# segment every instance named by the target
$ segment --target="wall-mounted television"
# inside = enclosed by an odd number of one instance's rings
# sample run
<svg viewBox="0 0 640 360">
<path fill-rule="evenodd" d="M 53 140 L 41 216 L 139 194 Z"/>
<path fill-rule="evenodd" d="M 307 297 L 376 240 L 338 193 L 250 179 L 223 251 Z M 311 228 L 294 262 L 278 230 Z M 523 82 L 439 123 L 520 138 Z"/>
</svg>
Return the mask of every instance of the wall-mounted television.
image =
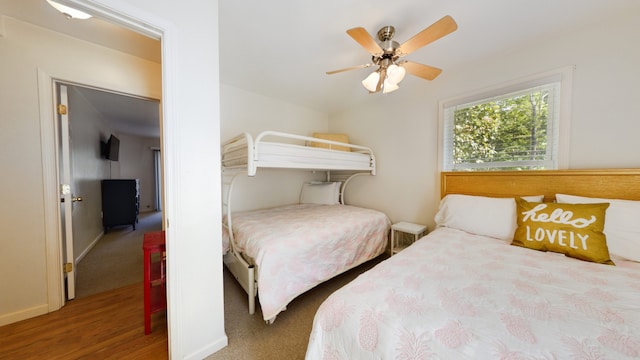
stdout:
<svg viewBox="0 0 640 360">
<path fill-rule="evenodd" d="M 119 155 L 119 146 L 120 142 L 118 138 L 112 134 L 109 138 L 106 143 L 102 143 L 102 155 L 105 159 L 113 161 L 118 161 Z"/>
</svg>

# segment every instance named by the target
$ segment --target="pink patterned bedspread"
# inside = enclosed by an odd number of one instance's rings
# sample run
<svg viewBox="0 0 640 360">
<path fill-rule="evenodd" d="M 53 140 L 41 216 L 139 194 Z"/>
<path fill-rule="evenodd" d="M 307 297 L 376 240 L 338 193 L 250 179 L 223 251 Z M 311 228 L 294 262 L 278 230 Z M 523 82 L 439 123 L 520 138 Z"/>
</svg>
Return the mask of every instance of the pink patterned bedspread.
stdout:
<svg viewBox="0 0 640 360">
<path fill-rule="evenodd" d="M 258 297 L 264 320 L 273 320 L 277 314 L 286 309 L 287 304 L 299 295 L 321 283 L 341 273 L 381 254 L 386 249 L 390 222 L 384 213 L 375 210 L 345 205 L 325 205 L 301 204 L 274 208 L 234 213 L 232 218 L 237 250 L 251 257 L 257 267 Z"/>
<path fill-rule="evenodd" d="M 505 242 L 446 228 L 439 228 L 397 255 L 379 264 L 330 296 L 320 307 L 315 317 L 306 359 L 616 359 L 640 359 L 640 264 L 616 259 L 616 266 L 601 265 L 509 245 Z"/>
</svg>

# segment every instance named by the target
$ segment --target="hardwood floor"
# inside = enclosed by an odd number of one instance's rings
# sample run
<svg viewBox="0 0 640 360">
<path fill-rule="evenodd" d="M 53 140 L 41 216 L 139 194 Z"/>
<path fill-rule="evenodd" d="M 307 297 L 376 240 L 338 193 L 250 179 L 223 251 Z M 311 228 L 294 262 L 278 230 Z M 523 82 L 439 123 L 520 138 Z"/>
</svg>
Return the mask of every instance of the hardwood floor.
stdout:
<svg viewBox="0 0 640 360">
<path fill-rule="evenodd" d="M 60 310 L 31 319 L 0 327 L 0 359 L 167 359 L 167 342 L 166 312 L 160 312 L 152 316 L 152 334 L 144 336 L 143 287 L 140 283 L 80 299 L 70 301 Z"/>
</svg>

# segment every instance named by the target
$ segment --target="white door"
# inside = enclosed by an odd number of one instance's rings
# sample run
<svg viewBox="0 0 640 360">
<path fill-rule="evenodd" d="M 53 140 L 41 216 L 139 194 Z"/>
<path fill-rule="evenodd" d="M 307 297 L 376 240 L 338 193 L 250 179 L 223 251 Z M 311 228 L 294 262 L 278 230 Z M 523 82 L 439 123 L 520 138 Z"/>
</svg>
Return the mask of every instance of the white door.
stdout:
<svg viewBox="0 0 640 360">
<path fill-rule="evenodd" d="M 60 166 L 59 170 L 61 189 L 61 215 L 63 243 L 63 258 L 67 295 L 66 293 L 67 300 L 75 299 L 75 273 L 76 267 L 74 259 L 72 218 L 73 210 L 73 202 L 81 199 L 73 195 L 71 187 L 72 182 L 71 173 L 71 160 L 69 123 L 67 86 L 58 83 L 57 89 L 58 91 L 58 101 L 57 110 L 59 122 L 60 138 Z"/>
</svg>

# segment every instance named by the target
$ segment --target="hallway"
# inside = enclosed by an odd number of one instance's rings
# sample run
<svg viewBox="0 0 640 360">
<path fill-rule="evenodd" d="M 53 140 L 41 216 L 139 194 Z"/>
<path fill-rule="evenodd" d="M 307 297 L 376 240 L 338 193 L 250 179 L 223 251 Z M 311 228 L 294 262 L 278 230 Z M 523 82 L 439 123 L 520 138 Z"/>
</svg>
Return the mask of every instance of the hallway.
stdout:
<svg viewBox="0 0 640 360">
<path fill-rule="evenodd" d="M 77 265 L 76 292 L 76 299 L 136 283 L 142 282 L 143 276 L 143 254 L 142 245 L 145 232 L 162 230 L 162 212 L 142 212 L 139 216 L 139 221 L 134 232 L 131 226 L 116 227 L 109 230 Z"/>
</svg>

